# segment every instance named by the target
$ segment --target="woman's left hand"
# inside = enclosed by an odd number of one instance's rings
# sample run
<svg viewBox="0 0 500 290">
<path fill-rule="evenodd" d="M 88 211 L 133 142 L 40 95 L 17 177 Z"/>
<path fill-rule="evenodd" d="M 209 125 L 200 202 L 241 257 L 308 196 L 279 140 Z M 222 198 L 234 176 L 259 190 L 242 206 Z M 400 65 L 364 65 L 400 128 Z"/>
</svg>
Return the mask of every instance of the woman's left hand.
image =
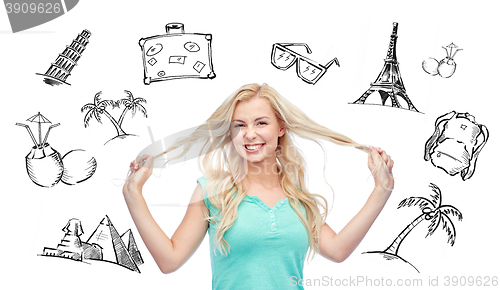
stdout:
<svg viewBox="0 0 500 290">
<path fill-rule="evenodd" d="M 392 176 L 392 170 L 394 162 L 386 152 L 379 148 L 369 147 L 368 166 L 375 180 L 375 188 L 362 208 L 347 224 L 337 235 L 326 223 L 322 226 L 320 234 L 320 253 L 325 257 L 336 262 L 342 262 L 352 253 L 360 243 L 385 205 L 392 192 L 394 185 L 394 180 Z"/>
<path fill-rule="evenodd" d="M 391 191 L 394 187 L 394 179 L 392 173 L 394 162 L 390 156 L 385 151 L 378 147 L 370 147 L 370 154 L 368 158 L 368 166 L 374 178 L 375 183 L 375 187 L 379 189 L 383 189 L 386 191 Z M 386 171 L 385 166 L 387 169 Z M 384 164 L 381 163 L 384 162 Z"/>
</svg>

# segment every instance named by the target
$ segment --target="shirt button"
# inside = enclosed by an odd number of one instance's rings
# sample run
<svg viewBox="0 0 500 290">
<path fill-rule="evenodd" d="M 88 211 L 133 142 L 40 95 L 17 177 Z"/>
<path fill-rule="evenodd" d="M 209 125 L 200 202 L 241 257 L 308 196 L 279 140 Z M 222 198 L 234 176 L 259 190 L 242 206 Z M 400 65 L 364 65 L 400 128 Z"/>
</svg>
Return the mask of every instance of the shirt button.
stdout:
<svg viewBox="0 0 500 290">
<path fill-rule="evenodd" d="M 272 210 L 269 210 L 270 213 L 272 213 Z"/>
<path fill-rule="evenodd" d="M 271 218 L 274 218 L 274 215 L 272 215 Z"/>
<path fill-rule="evenodd" d="M 272 223 L 273 227 L 275 224 L 276 223 Z"/>
</svg>

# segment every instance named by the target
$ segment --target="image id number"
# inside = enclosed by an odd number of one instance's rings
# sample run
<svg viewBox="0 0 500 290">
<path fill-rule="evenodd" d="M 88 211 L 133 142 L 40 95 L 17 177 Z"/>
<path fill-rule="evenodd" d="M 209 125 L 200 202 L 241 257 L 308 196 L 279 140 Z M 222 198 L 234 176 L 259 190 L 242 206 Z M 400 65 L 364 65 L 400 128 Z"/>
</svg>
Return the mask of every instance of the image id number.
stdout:
<svg viewBox="0 0 500 290">
<path fill-rule="evenodd" d="M 496 276 L 445 276 L 444 279 L 444 286 L 498 286 L 498 277 Z"/>
<path fill-rule="evenodd" d="M 19 14 L 17 13 L 29 14 L 27 13 L 36 14 L 49 14 L 53 13 L 58 14 L 61 12 L 61 4 L 57 3 L 53 4 L 54 3 L 6 3 L 5 6 L 8 14 L 14 13 Z"/>
</svg>

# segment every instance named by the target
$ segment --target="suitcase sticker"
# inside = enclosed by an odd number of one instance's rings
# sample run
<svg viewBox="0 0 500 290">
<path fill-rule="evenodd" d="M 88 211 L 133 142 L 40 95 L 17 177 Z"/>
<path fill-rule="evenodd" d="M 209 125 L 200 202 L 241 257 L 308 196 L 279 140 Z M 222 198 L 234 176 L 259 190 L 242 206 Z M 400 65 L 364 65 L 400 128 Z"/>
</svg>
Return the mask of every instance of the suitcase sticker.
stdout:
<svg viewBox="0 0 500 290">
<path fill-rule="evenodd" d="M 212 34 L 190 33 L 184 33 L 184 25 L 181 23 L 170 23 L 166 25 L 166 34 L 154 36 L 146 38 L 141 38 L 139 42 L 142 52 L 144 71 L 144 84 L 148 85 L 152 82 L 162 81 L 176 79 L 190 78 L 211 79 L 215 78 L 215 74 L 213 70 L 211 44 Z"/>
</svg>

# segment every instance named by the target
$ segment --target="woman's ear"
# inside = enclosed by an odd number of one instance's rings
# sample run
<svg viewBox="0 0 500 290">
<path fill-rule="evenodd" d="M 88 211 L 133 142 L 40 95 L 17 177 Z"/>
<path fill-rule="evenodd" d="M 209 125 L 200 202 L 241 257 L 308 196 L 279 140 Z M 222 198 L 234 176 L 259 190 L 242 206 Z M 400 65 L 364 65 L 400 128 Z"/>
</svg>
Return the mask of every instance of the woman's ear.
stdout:
<svg viewBox="0 0 500 290">
<path fill-rule="evenodd" d="M 279 137 L 281 137 L 285 134 L 286 130 L 286 127 L 284 123 L 280 123 Z"/>
</svg>

